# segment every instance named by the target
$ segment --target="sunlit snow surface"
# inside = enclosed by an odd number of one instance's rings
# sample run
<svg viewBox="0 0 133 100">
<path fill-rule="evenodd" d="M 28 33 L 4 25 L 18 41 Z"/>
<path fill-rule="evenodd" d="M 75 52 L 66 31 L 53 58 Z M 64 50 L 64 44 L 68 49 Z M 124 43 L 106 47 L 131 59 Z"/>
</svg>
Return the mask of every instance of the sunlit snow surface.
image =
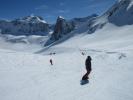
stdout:
<svg viewBox="0 0 133 100">
<path fill-rule="evenodd" d="M 133 26 L 116 27 L 116 26 L 109 24 L 101 30 L 100 30 L 95 33 L 90 35 L 85 33 L 79 34 L 60 44 L 54 46 L 48 49 L 42 49 L 40 53 L 34 53 L 34 51 L 40 51 L 38 47 L 33 48 L 34 50 L 28 48 L 26 49 L 28 52 L 19 52 L 14 49 L 10 50 L 5 47 L 3 49 L 1 44 L 0 51 L 0 100 L 133 100 L 133 85 L 132 87 L 133 81 L 133 36 L 132 32 L 133 30 Z M 85 65 L 84 65 L 87 55 L 90 55 L 92 58 L 92 71 L 90 76 L 90 80 L 89 84 L 84 85 L 80 85 L 80 81 L 82 76 L 85 72 Z M 49 59 L 53 58 L 53 66 L 50 66 Z M 85 56 L 81 55 L 81 51 L 85 53 Z M 48 55 L 51 53 L 57 53 L 53 55 Z M 11 46 L 10 44 L 4 46 Z M 28 53 L 29 51 L 31 50 L 31 53 Z"/>
</svg>

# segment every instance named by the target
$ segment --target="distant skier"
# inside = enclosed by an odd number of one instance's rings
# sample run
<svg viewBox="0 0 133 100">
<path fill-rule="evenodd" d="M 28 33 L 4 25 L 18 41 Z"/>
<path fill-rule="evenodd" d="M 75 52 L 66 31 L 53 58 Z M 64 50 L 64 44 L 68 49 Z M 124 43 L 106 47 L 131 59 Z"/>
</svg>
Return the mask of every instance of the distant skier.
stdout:
<svg viewBox="0 0 133 100">
<path fill-rule="evenodd" d="M 92 69 L 91 68 L 91 60 L 92 60 L 90 56 L 88 56 L 85 62 L 86 69 L 87 73 L 82 77 L 82 80 L 88 80 L 90 78 L 88 77 Z"/>
<path fill-rule="evenodd" d="M 50 64 L 53 65 L 53 62 L 51 58 L 50 60 Z"/>
<path fill-rule="evenodd" d="M 85 55 L 84 51 L 83 53 L 82 51 L 82 55 Z"/>
</svg>

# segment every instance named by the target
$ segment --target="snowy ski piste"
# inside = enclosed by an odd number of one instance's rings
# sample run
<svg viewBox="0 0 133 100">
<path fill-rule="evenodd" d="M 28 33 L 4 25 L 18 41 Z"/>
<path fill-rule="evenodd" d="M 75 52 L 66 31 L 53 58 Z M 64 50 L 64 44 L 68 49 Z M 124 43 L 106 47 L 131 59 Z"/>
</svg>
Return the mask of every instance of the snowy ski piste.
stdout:
<svg viewBox="0 0 133 100">
<path fill-rule="evenodd" d="M 31 35 L 28 33 L 29 36 L 24 36 L 27 32 L 22 35 L 17 34 L 21 25 L 13 28 L 14 24 L 7 22 L 8 26 L 3 23 L 0 26 L 4 29 L 9 28 L 7 32 L 12 31 L 12 35 L 7 34 L 3 34 L 0 28 L 0 100 L 133 100 L 133 0 L 118 0 L 109 10 L 100 16 L 94 17 L 88 20 L 88 17 L 80 19 L 76 23 L 76 28 L 70 32 L 72 24 L 68 24 L 65 18 L 59 17 L 62 24 L 57 25 L 57 30 L 58 31 L 53 32 L 53 29 L 48 35 L 44 36 L 36 36 L 36 34 Z M 81 81 L 82 77 L 86 72 L 85 65 L 85 61 L 87 56 L 91 56 L 92 60 L 91 59 L 92 69 L 88 81 Z M 40 19 L 40 17 L 35 17 L 35 20 L 29 20 L 34 18 L 33 16 L 27 17 L 28 19 L 20 21 L 37 23 L 42 22 L 45 24 L 48 24 L 45 21 Z M 60 40 L 50 40 L 50 36 L 54 33 L 55 37 L 52 37 Z M 66 33 L 61 34 L 62 28 Z M 24 30 L 28 30 L 27 27 L 21 29 Z M 13 34 L 20 35 L 21 36 L 14 36 Z M 45 27 L 49 29 L 48 25 Z M 60 33 L 56 35 L 56 32 Z M 44 28 L 39 28 L 40 30 Z M 69 29 L 69 33 L 67 33 Z"/>
<path fill-rule="evenodd" d="M 133 66 L 132 68 L 133 62 L 133 45 L 132 47 L 133 41 L 133 36 L 132 32 L 133 26 L 117 27 L 109 23 L 104 29 L 98 31 L 94 34 L 89 35 L 85 33 L 77 35 L 64 42 L 54 46 L 45 51 L 37 54 L 33 52 L 41 48 L 37 48 L 33 50 L 30 48 L 26 48 L 27 52 L 19 52 L 18 49 L 15 52 L 16 44 L 13 50 L 6 49 L 5 46 L 9 47 L 12 44 L 4 44 L 4 46 L 0 45 L 0 99 L 3 100 L 87 100 L 91 97 L 91 100 L 133 100 L 133 85 L 132 87 L 133 81 Z M 89 54 L 92 58 L 92 71 L 89 77 L 89 83 L 84 85 L 80 85 L 80 80 L 86 71 L 85 68 L 85 59 Z M 53 66 L 50 65 L 49 61 L 52 57 L 53 62 Z M 52 52 L 56 52 L 56 55 L 48 55 Z M 81 52 L 85 52 L 85 55 L 82 55 Z M 28 52 L 31 50 L 31 53 Z"/>
</svg>

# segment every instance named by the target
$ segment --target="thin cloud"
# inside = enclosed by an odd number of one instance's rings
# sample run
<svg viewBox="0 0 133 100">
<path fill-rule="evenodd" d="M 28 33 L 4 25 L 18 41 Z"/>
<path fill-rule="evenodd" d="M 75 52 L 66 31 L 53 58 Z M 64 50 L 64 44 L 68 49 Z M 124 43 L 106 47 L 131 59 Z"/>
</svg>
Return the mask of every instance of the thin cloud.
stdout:
<svg viewBox="0 0 133 100">
<path fill-rule="evenodd" d="M 47 15 L 43 17 L 47 18 L 51 18 L 55 16 L 52 15 Z"/>
<path fill-rule="evenodd" d="M 103 7 L 101 6 L 106 5 L 110 2 L 104 2 L 94 3 L 94 1 L 92 1 L 92 2 L 87 5 L 88 6 L 82 7 L 86 9 L 87 8 L 94 8 Z M 95 1 L 96 1 L 97 0 L 95 0 Z"/>
<path fill-rule="evenodd" d="M 69 13 L 71 11 L 69 10 L 58 10 L 58 13 Z"/>
<path fill-rule="evenodd" d="M 109 2 L 108 0 L 90 0 L 89 3 L 90 4 L 99 4 Z M 87 1 L 89 0 L 85 1 L 87 3 L 89 2 Z"/>
<path fill-rule="evenodd" d="M 40 6 L 34 9 L 38 10 L 42 10 L 50 8 L 46 5 L 42 5 Z"/>
<path fill-rule="evenodd" d="M 64 6 L 66 4 L 64 2 L 60 2 L 59 4 L 60 6 Z"/>
</svg>

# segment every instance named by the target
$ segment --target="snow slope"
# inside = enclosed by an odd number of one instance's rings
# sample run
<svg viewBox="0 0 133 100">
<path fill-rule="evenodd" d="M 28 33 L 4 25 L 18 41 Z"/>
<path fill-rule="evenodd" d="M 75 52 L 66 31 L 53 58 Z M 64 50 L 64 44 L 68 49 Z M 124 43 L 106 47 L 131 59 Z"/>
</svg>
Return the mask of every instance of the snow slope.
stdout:
<svg viewBox="0 0 133 100">
<path fill-rule="evenodd" d="M 108 23 L 107 16 L 103 16 L 96 19 L 94 23 L 91 24 L 93 28 L 104 26 L 102 29 L 98 30 L 93 34 L 87 34 L 89 29 L 87 29 L 87 23 L 83 24 L 81 27 L 76 30 L 71 34 L 70 38 L 66 37 L 67 41 L 60 40 L 53 44 L 49 46 L 42 49 L 41 47 L 24 48 L 25 52 L 30 50 L 35 53 L 18 52 L 17 50 L 14 51 L 15 48 L 19 48 L 23 45 L 16 45 L 13 47 L 14 49 L 9 50 L 13 45 L 3 42 L 3 37 L 0 41 L 0 100 L 133 100 L 133 85 L 132 87 L 133 81 L 133 35 L 132 33 L 133 29 L 133 25 L 127 23 L 121 26 L 115 24 Z M 85 59 L 89 54 L 92 58 L 92 71 L 90 75 L 90 83 L 83 86 L 80 85 L 80 80 L 85 72 L 85 65 L 84 67 Z M 14 37 L 10 36 L 9 40 L 17 41 L 18 38 L 23 41 L 27 43 L 31 40 L 37 42 L 37 37 Z M 49 61 L 52 57 L 54 66 L 50 65 Z M 129 6 L 125 5 L 124 7 L 130 7 L 127 9 L 132 9 L 131 5 Z M 121 3 L 127 0 L 120 0 Z M 80 53 L 84 52 L 85 54 L 84 56 Z M 128 4 L 132 0 L 128 0 Z M 107 23 L 102 26 L 105 22 Z M 121 11 L 122 9 L 117 10 Z M 119 15 L 119 11 L 118 14 L 114 13 Z"/>
<path fill-rule="evenodd" d="M 133 61 L 132 63 L 133 57 L 133 48 L 132 41 L 133 43 L 132 37 L 133 38 L 132 32 L 133 26 L 118 27 L 113 25 L 108 24 L 105 28 L 96 32 L 95 34 L 91 35 L 85 33 L 77 35 L 62 43 L 52 47 L 40 54 L 36 54 L 20 52 L 13 51 L 0 49 L 0 99 L 3 100 L 90 100 L 88 99 L 95 100 L 133 100 L 133 85 L 132 87 L 133 81 Z M 80 80 L 82 76 L 85 73 L 84 62 L 88 54 L 92 57 L 92 72 L 90 76 L 90 83 L 83 86 L 80 85 Z M 50 66 L 49 59 L 53 58 L 54 66 Z M 50 55 L 48 54 L 55 51 L 56 55 Z M 81 51 L 85 53 L 85 56 L 81 55 Z"/>
<path fill-rule="evenodd" d="M 127 25 L 133 25 L 133 0 L 116 0 L 116 3 L 109 9 L 103 14 L 102 15 L 95 18 L 94 18 L 88 22 L 88 27 L 89 29 L 88 33 L 93 33 L 99 29 L 102 29 L 105 25 L 109 23 L 113 24 L 117 26 L 122 26 L 120 27 Z"/>
<path fill-rule="evenodd" d="M 81 49 L 86 49 L 86 48 L 102 50 L 102 49 L 111 50 L 109 49 L 114 50 L 120 50 L 118 49 L 126 50 L 130 48 L 132 48 L 133 40 L 132 41 L 133 36 L 132 32 L 133 28 L 133 25 L 129 25 L 121 27 L 116 26 L 112 24 L 108 24 L 102 29 L 97 31 L 93 34 L 86 34 L 88 33 L 84 31 L 84 33 L 80 34 L 76 34 L 72 37 L 70 38 L 66 41 L 62 42 L 58 41 L 55 46 L 48 48 L 48 50 L 47 51 L 47 47 L 41 50 L 40 49 L 40 54 L 42 51 L 42 53 L 44 52 L 46 54 L 50 52 L 54 52 L 59 49 L 60 49 L 60 50 L 59 52 L 63 51 L 64 53 L 64 48 L 69 48 L 69 49 L 68 51 L 65 52 L 69 52 L 70 49 L 70 51 L 71 52 L 72 52 L 76 49 L 79 48 L 77 49 L 83 48 Z M 60 44 L 57 43 L 59 42 Z M 62 51 L 61 49 L 63 49 Z"/>
<path fill-rule="evenodd" d="M 22 35 L 21 36 L 7 35 L 0 34 L 0 49 L 5 49 L 17 51 L 26 52 L 34 52 L 42 48 L 43 48 L 44 44 L 49 38 L 48 36 L 40 36 L 32 35 L 28 36 Z"/>
</svg>

